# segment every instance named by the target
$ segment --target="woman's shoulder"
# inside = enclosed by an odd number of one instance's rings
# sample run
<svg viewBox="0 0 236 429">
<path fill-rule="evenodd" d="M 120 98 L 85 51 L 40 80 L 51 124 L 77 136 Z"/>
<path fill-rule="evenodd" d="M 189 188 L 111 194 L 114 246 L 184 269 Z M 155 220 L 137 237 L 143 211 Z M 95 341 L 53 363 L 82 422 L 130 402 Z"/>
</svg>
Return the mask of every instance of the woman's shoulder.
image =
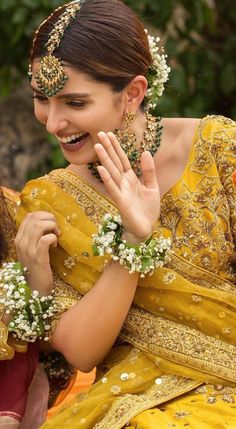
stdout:
<svg viewBox="0 0 236 429">
<path fill-rule="evenodd" d="M 189 134 L 196 132 L 199 130 L 207 129 L 212 130 L 223 129 L 230 129 L 235 130 L 236 126 L 236 122 L 229 118 L 225 117 L 221 115 L 208 115 L 202 118 L 185 118 L 181 117 L 177 118 L 163 118 L 163 125 L 168 128 L 169 132 L 182 137 Z"/>
<path fill-rule="evenodd" d="M 182 143 L 182 145 L 189 147 L 192 143 L 200 140 L 203 142 L 213 143 L 221 140 L 221 142 L 229 142 L 235 143 L 236 139 L 236 122 L 229 118 L 225 117 L 221 115 L 208 115 L 202 118 L 165 118 L 163 122 L 164 126 L 168 129 L 169 136 L 174 136 L 175 140 L 179 139 Z"/>
<path fill-rule="evenodd" d="M 223 134 L 228 135 L 229 133 L 235 135 L 236 129 L 236 122 L 233 120 L 224 116 L 220 115 L 208 115 L 201 119 L 199 129 L 207 134 L 208 133 L 215 136 L 216 136 L 219 132 L 223 138 Z"/>
</svg>

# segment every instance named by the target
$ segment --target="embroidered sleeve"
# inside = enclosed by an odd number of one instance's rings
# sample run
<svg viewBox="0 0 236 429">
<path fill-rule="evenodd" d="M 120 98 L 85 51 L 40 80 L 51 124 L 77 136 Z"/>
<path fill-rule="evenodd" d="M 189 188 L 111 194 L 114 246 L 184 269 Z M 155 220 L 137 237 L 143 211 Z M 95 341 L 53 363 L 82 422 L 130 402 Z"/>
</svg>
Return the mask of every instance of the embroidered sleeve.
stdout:
<svg viewBox="0 0 236 429">
<path fill-rule="evenodd" d="M 14 218 L 16 213 L 17 203 L 19 200 L 19 194 L 16 192 L 9 189 L 3 187 L 1 188 L 0 199 L 3 197 L 4 201 L 0 201 L 0 219 L 7 243 L 8 250 L 7 253 L 7 259 L 16 259 L 16 256 L 14 244 L 14 240 L 16 233 L 16 227 Z"/>
<path fill-rule="evenodd" d="M 233 184 L 233 174 L 236 169 L 236 122 L 226 118 L 222 117 L 217 117 L 217 120 L 215 122 L 213 143 L 212 144 L 213 154 L 215 159 L 221 182 L 224 188 L 225 193 L 228 201 L 231 229 L 235 245 L 236 245 L 236 189 Z"/>
</svg>

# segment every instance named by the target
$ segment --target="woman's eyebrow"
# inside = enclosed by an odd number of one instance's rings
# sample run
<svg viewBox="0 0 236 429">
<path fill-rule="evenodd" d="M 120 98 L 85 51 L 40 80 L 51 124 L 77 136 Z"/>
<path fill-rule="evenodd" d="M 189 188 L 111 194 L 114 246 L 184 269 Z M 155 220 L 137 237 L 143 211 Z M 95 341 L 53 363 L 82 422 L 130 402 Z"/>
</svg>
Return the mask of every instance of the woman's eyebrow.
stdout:
<svg viewBox="0 0 236 429">
<path fill-rule="evenodd" d="M 64 93 L 66 94 L 62 94 L 57 96 L 59 99 L 66 98 L 88 98 L 90 95 L 87 93 Z"/>
</svg>

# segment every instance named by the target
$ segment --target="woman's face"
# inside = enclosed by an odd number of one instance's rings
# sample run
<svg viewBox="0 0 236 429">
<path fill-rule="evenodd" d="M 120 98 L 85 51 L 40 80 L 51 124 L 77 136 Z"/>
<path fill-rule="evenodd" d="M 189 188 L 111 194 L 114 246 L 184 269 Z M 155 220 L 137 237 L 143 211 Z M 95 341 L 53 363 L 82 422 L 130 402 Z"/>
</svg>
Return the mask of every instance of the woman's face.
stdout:
<svg viewBox="0 0 236 429">
<path fill-rule="evenodd" d="M 109 85 L 92 80 L 88 75 L 79 72 L 71 67 L 68 66 L 63 68 L 69 78 L 61 92 L 54 96 L 49 98 L 39 91 L 36 81 L 32 78 L 31 86 L 34 94 L 34 109 L 36 118 L 45 126 L 48 132 L 55 136 L 58 140 L 64 155 L 68 162 L 79 165 L 87 163 L 96 160 L 96 155 L 94 150 L 94 146 L 98 141 L 97 135 L 99 131 L 114 131 L 115 129 L 122 128 L 125 109 L 125 97 L 123 92 L 118 94 L 113 92 Z M 34 76 L 40 63 L 35 60 L 32 69 Z"/>
</svg>

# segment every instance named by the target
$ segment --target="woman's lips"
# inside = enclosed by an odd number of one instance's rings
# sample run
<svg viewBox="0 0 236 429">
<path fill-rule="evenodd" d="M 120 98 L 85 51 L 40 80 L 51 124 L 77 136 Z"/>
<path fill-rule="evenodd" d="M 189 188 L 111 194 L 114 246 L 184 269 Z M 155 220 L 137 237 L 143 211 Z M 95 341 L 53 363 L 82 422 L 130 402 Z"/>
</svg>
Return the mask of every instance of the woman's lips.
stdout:
<svg viewBox="0 0 236 429">
<path fill-rule="evenodd" d="M 81 149 L 81 147 L 85 145 L 88 139 L 89 135 L 88 133 L 86 134 L 80 138 L 75 140 L 75 142 L 67 143 L 62 143 L 61 141 L 59 142 L 61 146 L 65 151 L 70 152 L 75 152 Z"/>
</svg>

